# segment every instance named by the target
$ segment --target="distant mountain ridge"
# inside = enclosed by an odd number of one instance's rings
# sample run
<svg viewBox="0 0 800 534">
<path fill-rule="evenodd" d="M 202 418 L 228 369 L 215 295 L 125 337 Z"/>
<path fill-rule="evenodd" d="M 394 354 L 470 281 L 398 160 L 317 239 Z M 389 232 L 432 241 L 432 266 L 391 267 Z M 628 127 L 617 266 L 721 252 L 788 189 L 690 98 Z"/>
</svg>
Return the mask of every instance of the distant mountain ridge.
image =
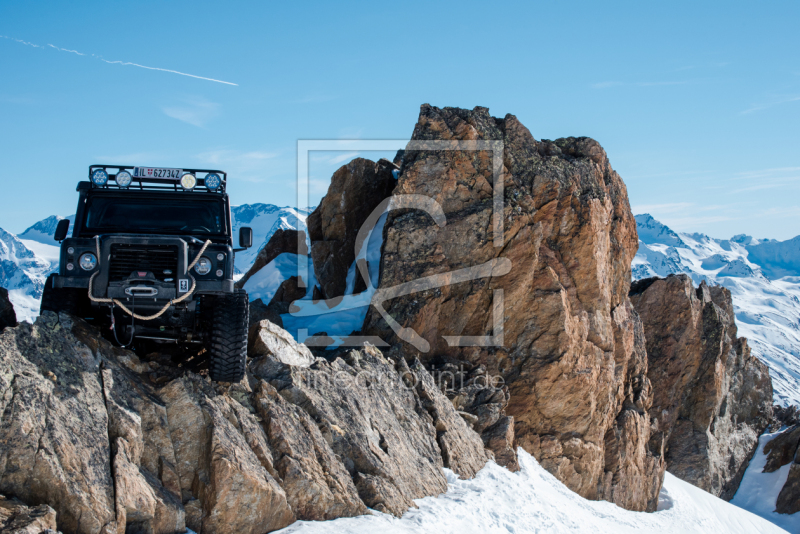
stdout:
<svg viewBox="0 0 800 534">
<path fill-rule="evenodd" d="M 53 239 L 55 230 L 59 222 L 65 218 L 60 216 L 53 215 L 38 222 L 26 229 L 23 233 L 19 234 L 19 238 L 36 241 L 43 244 L 52 245 L 55 243 Z M 74 222 L 75 214 L 65 217 L 70 220 L 71 226 Z"/>
<path fill-rule="evenodd" d="M 237 253 L 235 259 L 235 266 L 237 274 L 243 274 L 252 266 L 259 251 L 264 247 L 275 232 L 280 229 L 288 230 L 289 229 L 300 230 L 307 233 L 306 219 L 315 207 L 303 208 L 281 207 L 270 204 L 256 203 L 231 207 L 234 236 L 234 244 L 238 246 L 238 231 L 243 225 L 253 228 L 253 248 Z"/>
<path fill-rule="evenodd" d="M 51 262 L 39 256 L 16 236 L 0 228 L 0 286 L 9 290 L 9 298 L 14 305 L 19 320 L 31 319 L 38 315 L 39 301 L 46 278 L 52 269 Z"/>
<path fill-rule="evenodd" d="M 648 214 L 635 215 L 639 237 L 639 248 L 632 265 L 632 276 L 636 279 L 682 273 L 688 274 L 697 286 L 702 280 L 727 287 L 732 293 L 739 334 L 748 338 L 753 351 L 771 368 L 775 403 L 800 405 L 800 236 L 781 242 L 774 240 L 760 240 L 741 234 L 726 240 L 712 238 L 700 233 L 677 233 Z"/>
</svg>

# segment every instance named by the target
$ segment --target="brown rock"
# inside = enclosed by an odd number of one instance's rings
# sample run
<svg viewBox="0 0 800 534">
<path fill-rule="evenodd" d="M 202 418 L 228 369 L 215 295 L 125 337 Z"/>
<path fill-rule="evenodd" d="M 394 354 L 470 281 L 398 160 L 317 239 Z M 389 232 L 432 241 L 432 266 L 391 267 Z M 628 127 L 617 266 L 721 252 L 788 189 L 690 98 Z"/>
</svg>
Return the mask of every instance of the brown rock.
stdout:
<svg viewBox="0 0 800 534">
<path fill-rule="evenodd" d="M 288 253 L 302 255 L 308 255 L 305 232 L 291 229 L 278 229 L 270 238 L 268 242 L 258 253 L 253 265 L 237 283 L 236 287 L 243 288 L 248 279 L 282 253 Z M 298 243 L 302 244 L 298 248 Z"/>
<path fill-rule="evenodd" d="M 17 326 L 17 320 L 14 308 L 8 297 L 8 291 L 4 288 L 0 287 L 0 331 L 7 327 L 13 327 Z"/>
<path fill-rule="evenodd" d="M 130 371 L 143 365 L 134 355 L 118 349 L 112 353 L 117 357 L 104 359 L 101 376 L 109 423 L 108 434 L 112 444 L 112 468 L 115 484 L 116 520 L 118 532 L 134 528 L 156 534 L 168 534 L 185 530 L 185 512 L 181 502 L 180 484 L 175 467 L 176 462 L 168 425 L 166 408 L 151 387 Z"/>
<path fill-rule="evenodd" d="M 270 303 L 284 302 L 289 303 L 302 298 L 306 295 L 307 288 L 299 286 L 298 280 L 298 276 L 292 276 L 281 283 L 272 299 Z"/>
<path fill-rule="evenodd" d="M 769 428 L 769 432 L 776 432 L 785 427 L 792 427 L 800 424 L 800 409 L 796 406 L 791 405 L 789 406 L 773 405 L 773 416 Z"/>
<path fill-rule="evenodd" d="M 668 470 L 676 476 L 724 499 L 732 499 L 757 445 L 758 437 L 768 425 L 772 415 L 772 389 L 767 367 L 751 354 L 745 338 L 738 338 L 730 292 L 722 287 L 709 287 L 703 282 L 696 290 L 687 275 L 677 275 L 664 279 L 640 281 L 632 288 L 631 298 L 644 323 L 649 361 L 648 377 L 655 386 L 650 411 L 653 431 L 650 446 L 653 451 L 664 449 Z"/>
<path fill-rule="evenodd" d="M 410 369 L 401 358 L 398 363 L 398 370 L 402 376 L 415 376 L 414 382 L 415 390 L 421 406 L 431 417 L 437 432 L 437 441 L 441 450 L 444 466 L 452 470 L 464 478 L 472 478 L 485 464 L 487 460 L 483 443 L 480 437 L 455 410 L 452 404 L 436 385 L 432 377 L 425 369 L 420 360 L 415 360 Z"/>
<path fill-rule="evenodd" d="M 251 448 L 241 429 L 244 423 L 250 433 L 263 433 L 251 414 L 237 406 L 236 402 L 226 396 L 217 396 L 209 384 L 194 375 L 168 383 L 160 392 L 167 405 L 167 415 L 177 462 L 177 469 L 184 502 L 198 499 L 203 507 L 198 533 L 205 534 L 224 532 L 262 533 L 282 528 L 294 522 L 294 515 L 286 500 L 285 494 L 266 467 L 270 467 L 271 458 L 266 455 L 267 447 L 262 447 L 261 459 Z M 196 516 L 191 521 L 196 524 Z"/>
<path fill-rule="evenodd" d="M 323 437 L 316 425 L 306 412 L 284 400 L 272 386 L 261 380 L 255 400 L 257 412 L 262 419 L 271 446 L 275 453 L 275 468 L 279 474 L 289 503 L 299 520 L 325 520 L 358 515 L 367 513 L 367 509 L 359 497 L 351 477 Z"/>
<path fill-rule="evenodd" d="M 510 471 L 515 472 L 520 469 L 515 449 L 514 426 L 514 417 L 504 416 L 493 425 L 483 431 L 481 435 L 485 445 L 494 455 L 496 463 L 509 469 Z"/>
<path fill-rule="evenodd" d="M 500 383 L 494 383 L 494 377 L 488 376 L 484 365 L 467 372 L 462 365 L 457 366 L 449 363 L 433 371 L 445 384 L 447 394 L 454 406 L 470 425 L 481 437 L 486 448 L 494 454 L 497 463 L 514 471 L 519 470 L 514 440 L 513 418 L 506 415 L 505 411 L 510 398 L 507 387 Z"/>
<path fill-rule="evenodd" d="M 56 528 L 56 511 L 46 504 L 33 507 L 29 507 L 16 500 L 0 496 L 0 534 L 40 534 L 49 530 L 55 532 Z"/>
<path fill-rule="evenodd" d="M 249 315 L 249 328 L 250 330 L 262 320 L 267 320 L 276 325 L 282 328 L 283 324 L 281 314 L 289 312 L 289 303 L 271 301 L 268 306 L 263 303 L 262 299 L 257 299 L 250 302 Z"/>
<path fill-rule="evenodd" d="M 32 325 L 24 322 L 15 328 L 6 328 L 0 335 L 0 413 L 4 413 L 0 426 L 0 492 L 14 496 L 27 503 L 46 503 L 57 511 L 59 529 L 69 533 L 96 534 L 116 520 L 113 480 L 110 458 L 110 445 L 107 433 L 108 423 L 97 357 L 91 344 L 78 338 L 73 331 L 74 321 L 67 316 L 46 312 Z M 43 376 L 48 371 L 55 375 L 55 381 Z"/>
<path fill-rule="evenodd" d="M 781 433 L 766 444 L 763 451 L 767 454 L 767 460 L 763 472 L 769 473 L 777 470 L 781 467 L 788 464 L 793 461 L 800 448 L 800 426 L 796 426 Z"/>
<path fill-rule="evenodd" d="M 800 462 L 797 461 L 792 464 L 786 481 L 778 496 L 776 503 L 776 512 L 784 514 L 793 514 L 800 511 Z"/>
<path fill-rule="evenodd" d="M 768 455 L 766 464 L 763 472 L 773 472 L 782 467 L 791 463 L 787 479 L 778 496 L 776 503 L 776 511 L 785 514 L 793 514 L 800 511 L 800 426 L 795 426 L 784 431 L 767 443 L 764 448 L 764 452 Z"/>
<path fill-rule="evenodd" d="M 291 334 L 267 320 L 262 320 L 251 328 L 249 333 L 248 354 L 251 357 L 270 355 L 286 365 L 307 366 L 314 362 L 314 357 L 308 347 L 301 343 L 297 343 Z"/>
<path fill-rule="evenodd" d="M 624 184 L 598 143 L 586 137 L 537 142 L 512 114 L 495 120 L 484 107 L 471 110 L 422 106 L 412 140 L 502 140 L 504 144 L 502 174 L 504 186 L 503 247 L 495 247 L 492 229 L 493 161 L 490 151 L 406 150 L 402 157 L 402 171 L 394 194 L 422 194 L 439 202 L 448 221 L 440 228 L 429 214 L 419 211 L 391 212 L 385 226 L 380 288 L 388 288 L 420 278 L 505 259 L 512 263 L 507 275 L 481 278 L 393 299 L 385 309 L 401 326 L 415 330 L 431 347 L 422 360 L 428 365 L 433 358 L 483 364 L 491 375 L 504 377 L 511 398 L 506 413 L 514 418 L 516 441 L 568 486 L 585 497 L 608 499 L 634 510 L 655 509 L 664 467 L 640 444 L 649 441 L 649 384 L 644 346 L 634 342 L 638 318 L 628 303 L 632 259 L 639 243 Z M 502 347 L 450 347 L 442 336 L 493 334 L 492 301 L 496 290 L 502 290 L 505 302 Z M 377 335 L 398 346 L 402 355 L 417 354 L 417 348 L 400 341 L 375 310 L 369 313 L 363 329 L 366 335 Z M 641 456 L 634 458 L 604 454 L 609 430 L 627 443 L 623 448 Z M 631 477 L 641 478 L 641 484 L 622 482 Z M 625 431 L 615 431 L 622 420 Z"/>
<path fill-rule="evenodd" d="M 360 499 L 371 508 L 399 516 L 414 505 L 413 500 L 428 495 L 438 495 L 446 490 L 446 480 L 442 472 L 444 453 L 452 469 L 463 476 L 470 476 L 486 462 L 481 440 L 467 426 L 441 392 L 432 387 L 430 377 L 421 365 L 415 365 L 410 369 L 401 362 L 398 369 L 373 346 L 359 351 L 352 351 L 331 362 L 318 359 L 308 369 L 283 365 L 276 361 L 260 368 L 263 377 L 290 403 L 303 408 L 312 419 L 354 480 Z M 465 441 L 456 443 L 459 434 Z M 446 454 L 440 448 L 440 443 L 444 444 Z"/>
<path fill-rule="evenodd" d="M 391 194 L 397 182 L 392 173 L 396 166 L 384 159 L 376 163 L 363 158 L 357 158 L 334 172 L 327 194 L 307 220 L 314 271 L 324 298 L 330 299 L 344 295 L 346 284 L 346 275 L 355 258 L 356 237 L 359 230 L 373 210 L 386 198 Z"/>
</svg>

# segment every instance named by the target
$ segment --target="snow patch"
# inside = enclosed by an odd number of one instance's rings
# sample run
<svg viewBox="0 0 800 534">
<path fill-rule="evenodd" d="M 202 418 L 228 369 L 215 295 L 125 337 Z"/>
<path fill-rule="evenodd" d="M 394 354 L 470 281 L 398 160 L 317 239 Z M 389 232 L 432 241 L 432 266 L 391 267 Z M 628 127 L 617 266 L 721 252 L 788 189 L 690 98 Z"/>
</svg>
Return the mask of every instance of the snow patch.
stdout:
<svg viewBox="0 0 800 534">
<path fill-rule="evenodd" d="M 538 464 L 536 460 L 522 449 L 518 449 L 521 470 L 514 474 L 490 461 L 472 480 L 462 480 L 447 469 L 448 492 L 438 497 L 428 497 L 414 501 L 419 508 L 409 510 L 401 519 L 373 511 L 371 515 L 320 522 L 300 521 L 278 532 L 305 534 L 406 534 L 428 533 L 445 534 L 608 532 L 636 534 L 674 532 L 711 534 L 768 533 L 786 533 L 781 528 L 757 516 L 730 504 L 667 473 L 660 497 L 661 509 L 654 513 L 628 511 L 608 502 L 587 500 L 574 493 Z"/>
<path fill-rule="evenodd" d="M 730 503 L 738 506 L 768 520 L 792 533 L 800 532 L 800 512 L 791 515 L 781 514 L 774 511 L 778 496 L 787 479 L 792 462 L 771 473 L 763 473 L 768 455 L 764 453 L 764 446 L 781 432 L 774 433 L 763 433 L 759 440 L 757 450 L 742 478 L 739 488 Z"/>
</svg>

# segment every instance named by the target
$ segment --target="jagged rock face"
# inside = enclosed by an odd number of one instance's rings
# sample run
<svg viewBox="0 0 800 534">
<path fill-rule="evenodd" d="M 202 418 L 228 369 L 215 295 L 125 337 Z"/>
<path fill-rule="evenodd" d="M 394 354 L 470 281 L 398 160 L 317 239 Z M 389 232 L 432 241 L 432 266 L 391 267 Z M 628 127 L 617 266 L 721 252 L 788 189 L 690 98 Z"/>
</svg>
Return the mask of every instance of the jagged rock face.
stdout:
<svg viewBox="0 0 800 534">
<path fill-rule="evenodd" d="M 420 363 L 395 365 L 371 347 L 348 353 L 348 361 L 317 359 L 310 367 L 308 350 L 288 342 L 288 333 L 268 323 L 255 333 L 254 352 L 246 381 L 225 387 L 179 367 L 167 367 L 170 358 L 144 361 L 131 352 L 112 347 L 95 329 L 64 314 L 44 313 L 33 326 L 27 323 L 0 332 L 0 457 L 0 493 L 28 504 L 47 504 L 53 509 L 8 511 L 0 501 L 0 521 L 39 525 L 57 516 L 57 528 L 65 533 L 122 534 L 126 532 L 177 533 L 189 528 L 200 534 L 264 533 L 280 529 L 297 520 L 324 520 L 367 513 L 367 505 L 401 516 L 417 499 L 447 490 L 442 467 L 447 466 L 466 478 L 475 474 L 488 460 L 480 437 L 463 421 Z M 303 368 L 280 361 L 303 362 Z"/>
<path fill-rule="evenodd" d="M 8 297 L 8 291 L 4 288 L 0 287 L 0 331 L 7 327 L 15 327 L 17 324 L 16 314 L 13 306 Z"/>
<path fill-rule="evenodd" d="M 202 534 L 218 532 L 268 532 L 282 528 L 293 522 L 295 518 L 283 490 L 270 472 L 272 459 L 265 435 L 254 415 L 229 396 L 218 396 L 209 383 L 194 376 L 188 376 L 170 383 L 161 390 L 161 396 L 166 402 L 167 419 L 170 428 L 182 498 L 185 503 L 195 500 L 200 500 L 200 521 L 195 517 L 187 518 L 187 526 Z"/>
<path fill-rule="evenodd" d="M 783 427 L 792 427 L 796 425 L 800 425 L 800 409 L 796 406 L 791 405 L 789 406 L 773 405 L 773 418 L 769 427 L 770 432 L 776 432 Z"/>
<path fill-rule="evenodd" d="M 637 282 L 631 290 L 631 299 L 644 324 L 649 362 L 648 376 L 655 387 L 650 412 L 653 430 L 650 444 L 651 450 L 664 448 L 668 471 L 703 489 L 728 500 L 734 495 L 757 444 L 758 437 L 768 425 L 772 414 L 772 389 L 767 367 L 751 354 L 745 338 L 738 338 L 730 291 L 719 286 L 709 287 L 703 282 L 696 290 L 687 274 L 660 279 L 648 279 Z"/>
<path fill-rule="evenodd" d="M 492 155 L 487 151 L 405 151 L 395 195 L 420 194 L 439 202 L 448 222 L 440 228 L 429 215 L 420 211 L 392 212 L 385 225 L 380 288 L 388 288 L 423 277 L 473 266 L 503 257 L 512 262 L 509 274 L 465 282 L 397 298 L 387 304 L 387 312 L 404 327 L 415 329 L 430 345 L 430 352 L 421 355 L 425 362 L 467 360 L 505 378 L 510 392 L 507 414 L 514 417 L 516 441 L 569 487 L 587 498 L 608 499 L 632 510 L 654 510 L 664 465 L 648 452 L 650 391 L 644 346 L 637 335 L 638 317 L 627 301 L 631 261 L 637 249 L 637 237 L 624 183 L 611 167 L 601 145 L 587 137 L 538 142 L 512 114 L 497 120 L 484 108 L 469 110 L 423 106 L 412 140 L 502 140 L 504 144 L 502 173 L 504 182 L 503 247 L 494 247 L 492 227 L 493 184 Z M 449 347 L 442 335 L 492 335 L 492 300 L 495 289 L 504 291 L 503 347 Z M 415 348 L 398 340 L 378 313 L 370 311 L 365 322 L 364 334 L 379 335 L 396 346 L 402 357 L 417 355 Z"/>
<path fill-rule="evenodd" d="M 324 298 L 330 299 L 344 295 L 346 286 L 346 277 L 348 270 L 355 259 L 356 236 L 363 223 L 372 212 L 394 189 L 396 181 L 391 171 L 396 168 L 390 161 L 382 160 L 377 163 L 363 158 L 356 158 L 333 174 L 328 191 L 319 205 L 307 220 L 314 270 Z"/>
<path fill-rule="evenodd" d="M 482 438 L 486 448 L 491 451 L 496 462 L 512 471 L 517 471 L 519 467 L 516 455 L 514 431 L 514 418 L 506 415 L 506 409 L 510 399 L 507 387 L 494 383 L 486 371 L 485 366 L 481 365 L 469 370 L 463 363 L 457 366 L 452 363 L 448 363 L 434 370 L 446 394 L 458 412 Z"/>
<path fill-rule="evenodd" d="M 55 534 L 56 526 L 56 512 L 49 505 L 41 505 L 34 507 L 28 507 L 18 501 L 0 496 L 0 534 L 43 534 L 49 531 Z"/>
<path fill-rule="evenodd" d="M 342 463 L 333 451 L 312 419 L 303 409 L 284 400 L 272 386 L 261 380 L 257 388 L 255 403 L 256 412 L 261 418 L 274 454 L 274 467 L 283 482 L 288 501 L 298 518 L 304 520 L 324 520 L 357 515 L 367 513 L 365 505 L 360 499 L 352 479 Z"/>
<path fill-rule="evenodd" d="M 286 400 L 305 409 L 355 482 L 359 497 L 370 508 L 399 516 L 414 505 L 413 500 L 423 496 L 443 494 L 447 486 L 441 467 L 445 466 L 465 477 L 472 477 L 487 461 L 482 442 L 458 415 L 445 396 L 435 387 L 429 373 L 417 362 L 409 368 L 403 360 L 395 364 L 383 357 L 378 350 L 370 347 L 360 351 L 352 351 L 332 362 L 319 359 L 308 369 L 286 365 L 267 355 L 264 361 L 254 361 L 251 367 L 255 376 L 265 379 Z"/>
<path fill-rule="evenodd" d="M 0 493 L 18 498 L 26 503 L 47 503 L 58 512 L 59 529 L 69 533 L 117 532 L 110 441 L 108 437 L 108 421 L 98 360 L 90 347 L 78 341 L 73 332 L 70 318 L 47 313 L 38 320 L 34 327 L 24 322 L 16 328 L 6 328 L 0 335 L 0 387 L 3 418 L 0 422 Z"/>
<path fill-rule="evenodd" d="M 796 456 L 794 461 L 791 466 L 786 482 L 780 492 L 776 501 L 776 512 L 786 514 L 793 514 L 800 511 L 800 457 Z"/>
<path fill-rule="evenodd" d="M 763 472 L 769 473 L 777 470 L 781 467 L 788 464 L 793 461 L 800 446 L 800 426 L 796 426 L 781 433 L 766 444 L 763 451 L 767 454 L 767 460 Z"/>
<path fill-rule="evenodd" d="M 787 478 L 776 500 L 776 512 L 786 514 L 793 514 L 800 511 L 800 426 L 795 426 L 786 430 L 766 444 L 764 450 L 768 455 L 766 464 L 763 472 L 773 472 L 786 465 L 791 464 Z M 793 414 L 788 415 L 796 415 L 796 408 Z"/>
</svg>

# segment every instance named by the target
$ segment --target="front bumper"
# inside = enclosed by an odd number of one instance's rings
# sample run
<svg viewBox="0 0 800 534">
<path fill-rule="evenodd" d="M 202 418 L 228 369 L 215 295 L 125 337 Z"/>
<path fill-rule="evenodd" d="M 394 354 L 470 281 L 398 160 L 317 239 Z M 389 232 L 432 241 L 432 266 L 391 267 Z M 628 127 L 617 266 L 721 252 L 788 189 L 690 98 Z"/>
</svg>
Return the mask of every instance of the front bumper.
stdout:
<svg viewBox="0 0 800 534">
<path fill-rule="evenodd" d="M 218 280 L 220 281 L 197 280 L 196 285 L 195 294 L 226 294 L 233 293 L 235 289 L 235 284 L 233 280 Z M 55 288 L 83 288 L 88 290 L 89 282 L 89 278 L 85 277 L 74 277 L 57 275 L 53 277 L 53 283 Z M 123 300 L 129 298 L 126 294 L 119 297 L 108 297 L 111 298 L 119 298 Z M 94 289 L 94 296 L 99 298 L 97 289 Z M 191 281 L 189 286 L 191 289 Z"/>
<path fill-rule="evenodd" d="M 182 297 L 190 291 L 194 279 L 195 287 L 194 294 L 229 294 L 235 291 L 233 279 L 233 251 L 228 244 L 211 243 L 202 255 L 211 262 L 212 268 L 210 273 L 203 275 L 188 271 L 188 266 L 198 254 L 202 246 L 195 241 L 191 243 L 180 237 L 144 235 L 110 235 L 100 237 L 99 255 L 95 238 L 72 238 L 62 242 L 61 264 L 58 275 L 52 279 L 55 288 L 83 288 L 88 290 L 90 277 L 94 276 L 91 295 L 96 298 L 111 298 L 126 302 L 134 299 L 138 302 L 163 303 Z M 87 272 L 78 270 L 77 259 L 84 252 L 90 252 L 99 256 L 96 270 Z M 173 259 L 166 263 L 162 262 L 164 249 L 172 250 Z M 162 256 L 158 259 L 149 251 L 159 250 Z M 137 259 L 131 260 L 131 250 L 137 251 Z M 73 266 L 74 271 L 66 268 Z"/>
</svg>

